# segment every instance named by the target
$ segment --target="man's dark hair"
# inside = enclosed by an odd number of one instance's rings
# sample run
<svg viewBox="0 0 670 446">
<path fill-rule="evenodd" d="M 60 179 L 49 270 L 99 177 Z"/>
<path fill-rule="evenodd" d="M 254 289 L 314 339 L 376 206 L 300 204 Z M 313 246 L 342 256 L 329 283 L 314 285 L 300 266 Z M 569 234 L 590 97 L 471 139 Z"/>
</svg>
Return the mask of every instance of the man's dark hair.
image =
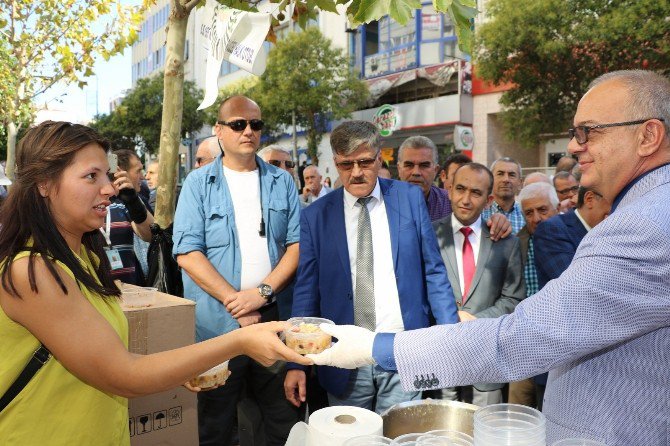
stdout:
<svg viewBox="0 0 670 446">
<path fill-rule="evenodd" d="M 457 164 L 461 165 L 469 163 L 472 163 L 472 159 L 466 155 L 461 153 L 455 153 L 448 156 L 443 164 L 442 169 L 445 173 L 448 172 L 448 169 L 451 164 Z"/>
<path fill-rule="evenodd" d="M 485 172 L 489 179 L 489 184 L 487 192 L 487 196 L 492 194 L 493 186 L 493 182 L 494 180 L 492 172 L 485 166 L 479 163 L 470 162 L 463 164 L 456 170 L 454 174 L 454 179 L 457 172 L 466 167 L 477 172 Z"/>
<path fill-rule="evenodd" d="M 598 197 L 602 198 L 602 195 L 597 192 L 591 188 L 580 186 L 578 191 L 577 208 L 581 208 L 584 204 L 585 196 L 586 193 L 590 191 L 594 193 Z"/>
<path fill-rule="evenodd" d="M 555 183 L 557 179 L 567 179 L 572 176 L 574 179 L 574 177 L 570 171 L 561 171 L 557 173 L 556 173 L 553 178 L 553 184 L 555 188 L 556 186 L 556 184 Z"/>
<path fill-rule="evenodd" d="M 141 163 L 141 159 L 137 153 L 131 150 L 127 149 L 117 150 L 112 152 L 117 155 L 118 159 L 118 166 L 121 170 L 128 171 L 130 167 L 131 160 L 134 158 L 138 159 Z"/>
</svg>

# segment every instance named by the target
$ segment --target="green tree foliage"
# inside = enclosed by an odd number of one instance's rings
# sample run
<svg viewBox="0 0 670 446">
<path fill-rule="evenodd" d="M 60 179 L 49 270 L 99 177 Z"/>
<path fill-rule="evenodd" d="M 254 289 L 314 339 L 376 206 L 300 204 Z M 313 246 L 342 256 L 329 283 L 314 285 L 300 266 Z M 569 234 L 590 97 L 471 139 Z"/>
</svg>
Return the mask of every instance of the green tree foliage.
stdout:
<svg viewBox="0 0 670 446">
<path fill-rule="evenodd" d="M 508 137 L 530 147 L 536 146 L 542 134 L 564 132 L 571 122 L 579 99 L 592 79 L 608 71 L 641 68 L 670 72 L 670 5 L 668 1 L 646 0 L 537 0 L 522 2 L 515 0 L 490 0 L 486 7 L 490 20 L 481 26 L 478 32 L 477 75 L 496 84 L 511 83 L 514 87 L 503 94 L 501 101 L 506 111 L 503 115 L 503 121 Z"/>
<path fill-rule="evenodd" d="M 11 178 L 14 168 L 14 154 L 16 138 L 36 96 L 46 91 L 57 83 L 65 84 L 76 83 L 81 87 L 86 84 L 83 79 L 93 74 L 92 69 L 97 56 L 108 58 L 120 52 L 137 38 L 136 25 L 141 18 L 142 8 L 123 6 L 121 0 L 44 0 L 40 1 L 26 0 L 0 0 L 0 33 L 2 37 L 4 50 L 11 63 L 10 70 L 0 68 L 0 84 L 2 88 L 0 95 L 0 119 L 7 135 L 7 173 Z M 106 20 L 108 25 L 99 31 L 92 25 Z"/>
<path fill-rule="evenodd" d="M 258 85 L 252 90 L 252 97 L 258 101 L 266 118 L 271 124 L 289 126 L 292 122 L 292 112 L 295 112 L 297 124 L 306 130 L 308 145 L 308 154 L 318 160 L 317 148 L 325 132 L 328 120 L 345 118 L 365 103 L 368 93 L 366 84 L 359 79 L 358 75 L 350 70 L 348 58 L 342 50 L 333 47 L 330 41 L 316 27 L 311 27 L 301 32 L 291 33 L 283 39 L 270 51 L 266 71 L 261 77 Z"/>
<path fill-rule="evenodd" d="M 158 152 L 161 130 L 160 126 L 162 112 L 164 89 L 164 77 L 162 72 L 154 76 L 138 80 L 137 84 L 121 102 L 119 106 L 110 115 L 98 115 L 91 125 L 107 138 L 112 141 L 115 148 L 127 148 L 134 149 L 138 146 L 145 152 L 154 154 Z M 184 81 L 184 109 L 181 125 L 181 138 L 185 138 L 187 133 L 196 131 L 202 127 L 205 122 L 205 112 L 196 110 L 204 94 L 190 81 Z"/>
</svg>

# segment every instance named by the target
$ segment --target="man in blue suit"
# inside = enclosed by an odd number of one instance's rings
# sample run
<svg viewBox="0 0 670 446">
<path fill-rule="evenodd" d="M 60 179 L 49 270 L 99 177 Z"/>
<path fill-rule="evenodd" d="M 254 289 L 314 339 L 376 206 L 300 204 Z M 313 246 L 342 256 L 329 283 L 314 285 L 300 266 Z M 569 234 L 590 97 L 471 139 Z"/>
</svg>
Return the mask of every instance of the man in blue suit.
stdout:
<svg viewBox="0 0 670 446">
<path fill-rule="evenodd" d="M 343 187 L 319 199 L 301 213 L 300 257 L 294 292 L 292 316 L 318 316 L 332 320 L 337 324 L 354 324 L 368 328 L 373 331 L 398 332 L 430 326 L 433 319 L 439 324 L 456 323 L 458 319 L 454 297 L 440 253 L 421 189 L 403 182 L 377 178 L 381 165 L 380 136 L 374 124 L 363 121 L 350 121 L 340 125 L 330 134 L 334 159 Z M 381 412 L 395 403 L 420 398 L 419 391 L 402 391 L 397 374 L 369 365 L 353 371 L 320 366 L 317 373 L 322 386 L 328 391 L 330 405 L 351 405 Z M 297 406 L 305 400 L 305 372 L 296 366 L 286 375 L 285 386 L 287 399 Z"/>
<path fill-rule="evenodd" d="M 543 288 L 548 282 L 560 276 L 569 266 L 581 241 L 588 232 L 605 218 L 610 213 L 611 203 L 597 192 L 589 188 L 580 187 L 578 193 L 577 208 L 573 211 L 557 215 L 539 224 L 533 236 L 535 252 L 535 262 L 538 278 L 539 289 Z"/>
<path fill-rule="evenodd" d="M 546 420 L 546 444 L 567 438 L 592 439 L 611 446 L 667 445 L 670 423 L 668 370 L 670 366 L 670 161 L 670 79 L 652 71 L 630 70 L 610 72 L 595 80 L 580 101 L 570 132 L 569 152 L 577 157 L 582 172 L 581 183 L 612 201 L 612 213 L 583 238 L 567 271 L 518 305 L 512 314 L 493 319 L 480 319 L 459 324 L 397 333 L 372 333 L 360 327 L 322 326 L 340 340 L 336 345 L 317 355 L 308 355 L 316 364 L 347 367 L 376 363 L 388 370 L 398 370 L 404 388 L 412 389 L 422 382 L 415 377 L 429 374 L 431 387 L 462 385 L 477 382 L 497 382 L 522 379 L 550 370 L 543 410 Z"/>
</svg>

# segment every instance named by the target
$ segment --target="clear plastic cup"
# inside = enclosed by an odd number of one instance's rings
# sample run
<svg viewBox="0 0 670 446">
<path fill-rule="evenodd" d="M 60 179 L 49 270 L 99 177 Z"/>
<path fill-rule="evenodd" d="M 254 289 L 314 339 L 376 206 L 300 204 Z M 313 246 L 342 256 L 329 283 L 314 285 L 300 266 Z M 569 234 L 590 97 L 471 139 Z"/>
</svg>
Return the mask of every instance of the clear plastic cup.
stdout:
<svg viewBox="0 0 670 446">
<path fill-rule="evenodd" d="M 332 340 L 332 336 L 324 332 L 319 327 L 320 324 L 325 323 L 334 324 L 331 320 L 315 317 L 295 317 L 288 320 L 292 327 L 292 329 L 283 332 L 285 342 L 288 347 L 300 354 L 313 354 L 320 353 L 331 346 Z"/>
<path fill-rule="evenodd" d="M 206 389 L 224 385 L 230 373 L 228 369 L 229 361 L 224 362 L 210 369 L 197 377 L 190 380 L 189 384 L 194 387 L 198 387 L 202 389 Z"/>
<path fill-rule="evenodd" d="M 607 446 L 606 444 L 598 441 L 588 439 L 572 438 L 567 438 L 569 439 L 564 439 L 554 443 L 552 446 Z"/>
<path fill-rule="evenodd" d="M 409 433 L 397 437 L 391 442 L 391 446 L 419 446 L 419 438 L 424 438 L 424 440 L 428 438 L 432 438 L 432 436 L 428 434 L 424 433 Z"/>
<path fill-rule="evenodd" d="M 473 437 L 462 432 L 450 430 L 434 430 L 428 432 L 423 436 L 419 438 L 419 446 L 438 446 L 440 445 L 445 446 L 473 446 Z"/>
<path fill-rule="evenodd" d="M 392 440 L 386 437 L 381 436 L 377 435 L 363 435 L 365 436 L 360 436 L 349 439 L 344 442 L 342 446 L 386 446 L 391 444 Z"/>
<path fill-rule="evenodd" d="M 142 308 L 149 307 L 155 304 L 158 292 L 157 288 L 149 287 L 122 287 L 122 306 L 126 308 Z"/>
<path fill-rule="evenodd" d="M 474 446 L 546 446 L 546 421 L 544 415 L 535 409 L 525 406 L 514 404 L 495 404 L 480 409 L 475 412 L 473 422 Z"/>
</svg>

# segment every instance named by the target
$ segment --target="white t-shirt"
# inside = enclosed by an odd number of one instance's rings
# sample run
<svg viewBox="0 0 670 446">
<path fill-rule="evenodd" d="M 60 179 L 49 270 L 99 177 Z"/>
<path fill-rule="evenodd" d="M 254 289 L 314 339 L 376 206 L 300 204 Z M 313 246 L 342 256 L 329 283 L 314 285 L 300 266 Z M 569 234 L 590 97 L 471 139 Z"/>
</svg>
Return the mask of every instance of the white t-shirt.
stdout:
<svg viewBox="0 0 670 446">
<path fill-rule="evenodd" d="M 232 170 L 224 166 L 224 172 L 234 207 L 234 214 L 241 255 L 241 290 L 257 287 L 270 273 L 272 269 L 266 237 L 261 237 L 259 233 L 261 218 L 259 171 L 241 172 Z"/>
</svg>

